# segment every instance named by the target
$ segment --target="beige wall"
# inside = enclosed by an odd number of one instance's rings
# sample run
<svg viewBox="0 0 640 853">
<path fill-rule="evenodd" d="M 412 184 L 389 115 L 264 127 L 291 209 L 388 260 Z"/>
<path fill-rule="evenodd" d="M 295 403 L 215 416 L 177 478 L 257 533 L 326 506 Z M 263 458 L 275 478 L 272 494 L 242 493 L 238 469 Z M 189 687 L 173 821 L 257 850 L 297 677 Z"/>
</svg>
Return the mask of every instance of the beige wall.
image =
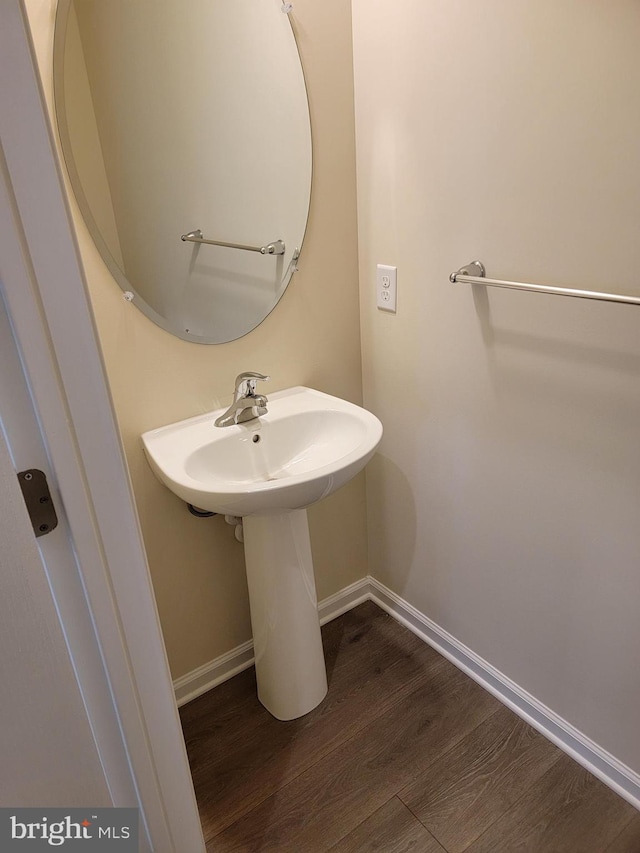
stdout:
<svg viewBox="0 0 640 853">
<path fill-rule="evenodd" d="M 601 289 L 640 290 L 640 109 L 639 17 L 636 0 L 485 0 L 408 0 L 399 7 L 380 0 L 353 0 L 359 233 L 365 402 L 385 424 L 384 445 L 367 473 L 371 570 L 381 581 L 622 761 L 640 772 L 638 651 L 640 640 L 640 454 L 637 447 L 640 418 L 640 309 L 589 301 L 449 284 L 449 273 L 477 257 L 485 261 L 489 276 Z M 398 266 L 398 315 L 377 312 L 373 284 L 376 262 Z"/>
<path fill-rule="evenodd" d="M 358 308 L 350 5 L 347 0 L 333 0 L 320 4 L 307 0 L 296 0 L 294 20 L 308 84 L 314 143 L 314 188 L 307 236 L 296 276 L 275 311 L 253 333 L 228 345 L 208 346 L 186 343 L 167 334 L 127 303 L 106 270 L 77 214 L 76 219 L 80 244 L 113 397 L 127 455 L 173 676 L 177 678 L 250 638 L 250 630 L 242 547 L 221 517 L 202 521 L 189 515 L 185 505 L 158 483 L 145 462 L 138 437 L 143 431 L 229 403 L 236 373 L 256 369 L 273 377 L 265 392 L 303 383 L 356 402 L 361 402 L 360 342 Z M 309 512 L 319 598 L 324 598 L 366 574 L 366 544 L 364 482 L 362 476 Z M 50 71 L 55 0 L 28 0 L 27 6 L 47 96 L 51 100 Z"/>
</svg>

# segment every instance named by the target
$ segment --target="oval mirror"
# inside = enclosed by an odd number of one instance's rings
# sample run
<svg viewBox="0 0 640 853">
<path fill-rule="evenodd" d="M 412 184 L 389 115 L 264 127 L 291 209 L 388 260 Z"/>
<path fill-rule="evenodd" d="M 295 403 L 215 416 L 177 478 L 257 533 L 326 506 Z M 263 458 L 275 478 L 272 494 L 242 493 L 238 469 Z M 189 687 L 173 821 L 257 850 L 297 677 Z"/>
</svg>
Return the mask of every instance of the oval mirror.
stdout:
<svg viewBox="0 0 640 853">
<path fill-rule="evenodd" d="M 241 337 L 259 324 L 276 305 L 295 270 L 306 227 L 311 189 L 311 136 L 307 96 L 301 64 L 286 5 L 279 0 L 59 0 L 56 20 L 54 54 L 54 86 L 57 117 L 63 152 L 76 198 L 89 230 L 103 258 L 122 290 L 132 293 L 134 304 L 161 327 L 184 339 L 204 343 L 221 343 Z"/>
</svg>

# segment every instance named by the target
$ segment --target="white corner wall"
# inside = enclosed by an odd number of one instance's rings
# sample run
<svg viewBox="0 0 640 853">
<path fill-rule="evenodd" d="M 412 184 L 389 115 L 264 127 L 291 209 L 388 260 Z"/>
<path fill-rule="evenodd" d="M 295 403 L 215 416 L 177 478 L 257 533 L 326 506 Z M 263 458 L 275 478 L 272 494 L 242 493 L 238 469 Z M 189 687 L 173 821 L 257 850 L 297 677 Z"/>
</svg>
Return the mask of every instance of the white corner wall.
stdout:
<svg viewBox="0 0 640 853">
<path fill-rule="evenodd" d="M 353 0 L 359 238 L 365 405 L 379 416 L 386 427 L 381 452 L 367 471 L 370 574 L 634 771 L 640 771 L 638 648 L 640 644 L 640 334 L 640 309 L 590 301 L 449 284 L 450 272 L 479 257 L 492 277 L 640 293 L 640 64 L 637 58 L 640 18 L 635 0 L 485 0 L 408 0 L 400 6 L 377 0 Z M 376 311 L 374 282 L 376 263 L 398 265 L 398 315 Z"/>
</svg>

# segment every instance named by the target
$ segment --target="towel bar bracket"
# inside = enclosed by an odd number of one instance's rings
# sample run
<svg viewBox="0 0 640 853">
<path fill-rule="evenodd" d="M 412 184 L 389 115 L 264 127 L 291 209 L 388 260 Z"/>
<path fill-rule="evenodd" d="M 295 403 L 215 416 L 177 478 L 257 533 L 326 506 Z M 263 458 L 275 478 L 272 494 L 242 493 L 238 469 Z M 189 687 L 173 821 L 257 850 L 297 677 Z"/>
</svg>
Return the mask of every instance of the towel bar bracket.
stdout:
<svg viewBox="0 0 640 853">
<path fill-rule="evenodd" d="M 484 278 L 486 274 L 486 270 L 481 261 L 475 260 L 466 265 L 450 275 L 450 280 L 453 284 L 457 282 L 457 276 L 463 275 L 465 276 L 480 277 Z"/>
</svg>

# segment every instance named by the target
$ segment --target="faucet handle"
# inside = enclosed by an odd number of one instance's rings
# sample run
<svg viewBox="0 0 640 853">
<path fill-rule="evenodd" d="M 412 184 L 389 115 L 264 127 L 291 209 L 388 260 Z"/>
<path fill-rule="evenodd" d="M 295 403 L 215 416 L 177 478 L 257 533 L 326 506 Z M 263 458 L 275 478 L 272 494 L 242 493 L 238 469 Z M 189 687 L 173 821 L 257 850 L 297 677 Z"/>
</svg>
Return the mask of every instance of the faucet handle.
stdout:
<svg viewBox="0 0 640 853">
<path fill-rule="evenodd" d="M 270 376 L 250 371 L 241 373 L 236 377 L 235 384 L 235 395 L 237 399 L 243 396 L 255 396 L 256 387 L 257 381 L 266 381 L 270 379 Z"/>
</svg>

